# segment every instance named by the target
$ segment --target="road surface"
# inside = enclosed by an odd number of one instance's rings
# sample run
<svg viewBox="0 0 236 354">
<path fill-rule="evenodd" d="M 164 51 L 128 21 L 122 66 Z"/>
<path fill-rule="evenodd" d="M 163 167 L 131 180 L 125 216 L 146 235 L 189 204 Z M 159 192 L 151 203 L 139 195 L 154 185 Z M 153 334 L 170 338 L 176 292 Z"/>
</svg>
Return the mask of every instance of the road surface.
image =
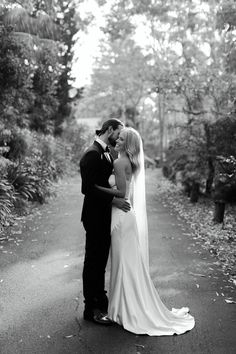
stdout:
<svg viewBox="0 0 236 354">
<path fill-rule="evenodd" d="M 170 308 L 188 306 L 196 320 L 196 326 L 192 331 L 181 336 L 159 337 L 138 336 L 123 330 L 120 326 L 103 327 L 82 320 L 83 307 L 81 275 L 83 262 L 84 242 L 84 231 L 80 222 L 80 214 L 82 203 L 79 177 L 59 183 L 58 195 L 47 204 L 35 209 L 32 215 L 17 220 L 9 235 L 10 240 L 0 242 L 0 354 L 7 354 L 152 354 L 193 354 L 232 354 L 236 352 L 236 337 L 235 332 L 236 324 L 235 305 L 224 301 L 233 296 L 234 289 L 222 272 L 213 257 L 194 239 L 187 225 L 158 200 L 155 191 L 155 182 L 160 174 L 159 170 L 147 170 L 147 201 L 150 247 L 150 270 L 152 278 L 164 303 Z M 107 284 L 109 279 L 109 265 L 108 263 Z"/>
</svg>

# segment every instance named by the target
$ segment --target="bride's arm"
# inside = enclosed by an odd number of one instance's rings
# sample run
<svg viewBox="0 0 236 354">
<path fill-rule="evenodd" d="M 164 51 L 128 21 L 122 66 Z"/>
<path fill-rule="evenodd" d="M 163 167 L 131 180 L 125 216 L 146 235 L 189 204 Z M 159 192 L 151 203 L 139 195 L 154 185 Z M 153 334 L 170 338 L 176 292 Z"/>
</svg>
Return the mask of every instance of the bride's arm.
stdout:
<svg viewBox="0 0 236 354">
<path fill-rule="evenodd" d="M 119 198 L 124 198 L 126 193 L 126 180 L 125 169 L 125 165 L 124 161 L 121 160 L 123 159 L 116 159 L 114 163 L 114 170 L 116 185 L 116 189 L 108 188 L 95 185 L 95 187 L 102 191 Z"/>
</svg>

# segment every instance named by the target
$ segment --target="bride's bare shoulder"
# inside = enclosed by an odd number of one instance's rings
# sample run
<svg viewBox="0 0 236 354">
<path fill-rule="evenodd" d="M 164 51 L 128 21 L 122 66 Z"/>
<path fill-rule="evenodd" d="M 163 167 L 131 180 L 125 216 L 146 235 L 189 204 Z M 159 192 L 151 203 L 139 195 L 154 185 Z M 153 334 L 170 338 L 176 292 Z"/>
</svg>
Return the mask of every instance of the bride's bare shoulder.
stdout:
<svg viewBox="0 0 236 354">
<path fill-rule="evenodd" d="M 125 168 L 130 165 L 130 162 L 128 158 L 124 156 L 117 158 L 114 162 L 114 167 L 119 168 Z"/>
</svg>

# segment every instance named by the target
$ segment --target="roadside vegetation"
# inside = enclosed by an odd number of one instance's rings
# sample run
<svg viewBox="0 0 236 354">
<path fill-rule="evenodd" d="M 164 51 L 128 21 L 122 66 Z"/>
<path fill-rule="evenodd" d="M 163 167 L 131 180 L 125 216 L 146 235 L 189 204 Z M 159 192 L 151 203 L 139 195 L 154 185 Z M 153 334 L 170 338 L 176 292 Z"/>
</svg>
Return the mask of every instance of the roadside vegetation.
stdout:
<svg viewBox="0 0 236 354">
<path fill-rule="evenodd" d="M 191 228 L 193 236 L 202 247 L 208 250 L 211 254 L 215 256 L 223 270 L 225 274 L 229 276 L 230 280 L 236 285 L 236 253 L 235 255 L 236 245 L 235 233 L 236 231 L 236 204 L 227 204 L 226 213 L 223 223 L 216 223 L 213 218 L 214 212 L 214 202 L 203 195 L 199 198 L 198 203 L 192 203 L 190 199 L 186 193 L 182 184 L 175 184 L 164 177 L 157 181 L 157 191 L 158 199 L 166 206 L 170 207 L 180 219 L 185 221 Z"/>
<path fill-rule="evenodd" d="M 83 89 L 74 89 L 74 95 L 70 94 L 73 83 L 71 75 L 71 70 L 73 55 L 74 35 L 86 27 L 86 20 L 82 21 L 79 16 L 74 1 L 69 0 L 41 1 L 23 1 L 2 0 L 0 8 L 0 232 L 12 223 L 17 215 L 30 212 L 33 203 L 44 203 L 55 191 L 54 182 L 61 178 L 78 170 L 78 162 L 88 137 L 87 129 L 78 125 L 72 111 L 73 100 L 79 100 Z"/>
</svg>

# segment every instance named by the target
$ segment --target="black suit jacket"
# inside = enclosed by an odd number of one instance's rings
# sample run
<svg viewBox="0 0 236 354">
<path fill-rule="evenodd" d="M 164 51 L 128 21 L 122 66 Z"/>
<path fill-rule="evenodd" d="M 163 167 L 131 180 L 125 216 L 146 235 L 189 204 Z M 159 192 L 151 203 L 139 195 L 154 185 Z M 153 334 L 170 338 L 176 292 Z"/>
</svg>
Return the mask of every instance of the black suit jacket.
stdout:
<svg viewBox="0 0 236 354">
<path fill-rule="evenodd" d="M 82 211 L 81 220 L 85 223 L 92 223 L 95 225 L 99 225 L 110 224 L 111 210 L 111 204 L 113 196 L 99 190 L 94 186 L 96 184 L 101 186 L 110 188 L 108 180 L 112 173 L 113 167 L 113 163 L 108 160 L 105 155 L 102 146 L 98 142 L 94 141 L 93 145 L 89 148 L 85 152 L 80 161 L 80 171 L 82 179 L 82 185 L 81 190 L 84 195 L 84 201 Z"/>
</svg>

